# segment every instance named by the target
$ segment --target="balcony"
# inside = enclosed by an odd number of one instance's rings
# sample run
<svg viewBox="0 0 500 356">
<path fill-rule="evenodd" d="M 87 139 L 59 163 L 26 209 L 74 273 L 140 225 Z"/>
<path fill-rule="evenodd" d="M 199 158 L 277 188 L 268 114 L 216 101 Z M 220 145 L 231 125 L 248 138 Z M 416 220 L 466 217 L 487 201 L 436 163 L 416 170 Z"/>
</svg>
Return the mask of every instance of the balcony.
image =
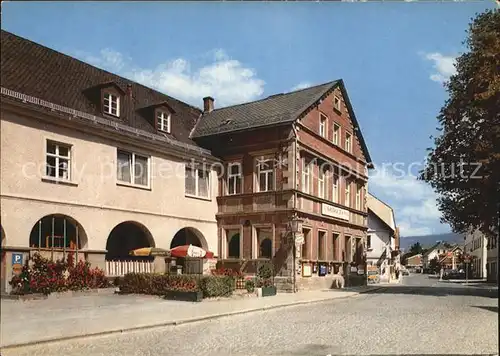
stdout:
<svg viewBox="0 0 500 356">
<path fill-rule="evenodd" d="M 280 210 L 284 210 L 293 206 L 292 203 L 293 196 L 291 192 L 273 192 L 265 192 L 241 195 L 229 196 L 221 196 L 217 197 L 218 207 L 218 213 L 221 214 L 260 212 Z"/>
</svg>

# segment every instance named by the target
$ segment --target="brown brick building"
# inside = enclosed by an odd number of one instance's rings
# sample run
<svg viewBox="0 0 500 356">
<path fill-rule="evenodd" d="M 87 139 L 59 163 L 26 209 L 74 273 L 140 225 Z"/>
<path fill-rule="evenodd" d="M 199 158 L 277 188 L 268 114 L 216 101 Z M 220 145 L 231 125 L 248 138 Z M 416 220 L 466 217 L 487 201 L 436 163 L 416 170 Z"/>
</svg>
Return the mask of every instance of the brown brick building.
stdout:
<svg viewBox="0 0 500 356">
<path fill-rule="evenodd" d="M 288 277 L 287 282 L 297 281 L 297 286 L 304 287 L 310 284 L 328 286 L 331 282 L 330 276 L 341 268 L 345 271 L 352 271 L 348 266 L 364 266 L 364 248 L 367 225 L 366 193 L 367 169 L 372 167 L 370 157 L 342 80 L 338 80 L 290 93 L 274 95 L 259 101 L 214 110 L 214 98 L 204 98 L 204 112 L 190 135 L 198 144 L 209 149 L 226 163 L 220 175 L 218 199 L 219 257 L 221 265 L 241 268 L 244 272 L 253 273 L 257 260 L 272 258 L 277 275 Z M 289 221 L 295 216 L 303 221 L 296 236 L 304 242 L 297 249 L 295 262 L 293 256 L 294 241 Z M 327 271 L 327 276 L 318 277 L 320 268 Z M 294 264 L 297 277 L 292 279 Z"/>
</svg>

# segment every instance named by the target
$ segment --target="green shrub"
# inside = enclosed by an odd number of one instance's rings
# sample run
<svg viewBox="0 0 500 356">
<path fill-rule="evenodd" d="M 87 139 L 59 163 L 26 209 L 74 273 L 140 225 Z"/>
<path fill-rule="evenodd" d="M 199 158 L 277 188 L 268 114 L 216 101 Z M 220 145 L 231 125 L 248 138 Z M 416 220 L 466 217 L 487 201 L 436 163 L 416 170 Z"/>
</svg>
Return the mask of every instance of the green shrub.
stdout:
<svg viewBox="0 0 500 356">
<path fill-rule="evenodd" d="M 120 291 L 124 293 L 144 294 L 153 295 L 162 295 L 169 291 L 182 291 L 191 292 L 200 290 L 200 280 L 199 276 L 187 275 L 173 275 L 161 274 L 139 273 L 130 273 L 125 275 L 120 283 Z"/>
<path fill-rule="evenodd" d="M 245 286 L 246 290 L 250 293 L 253 293 L 255 290 L 255 282 L 252 280 L 248 280 L 245 282 Z"/>
<path fill-rule="evenodd" d="M 124 276 L 120 283 L 120 289 L 121 293 L 134 294 L 163 295 L 168 291 L 185 291 L 187 292 L 202 291 L 204 298 L 213 297 L 226 297 L 232 295 L 234 288 L 234 278 L 229 276 L 220 276 L 180 275 L 157 274 L 139 273 L 129 273 Z"/>
<path fill-rule="evenodd" d="M 269 279 L 271 278 L 273 273 L 273 269 L 270 263 L 264 263 L 258 268 L 258 272 L 257 274 L 259 278 L 264 280 Z"/>
<path fill-rule="evenodd" d="M 217 276 L 211 275 L 213 276 L 205 276 L 202 278 L 201 289 L 203 293 L 203 298 L 216 297 L 226 297 L 231 296 L 235 288 L 234 278 L 230 276 L 226 276 L 222 275 Z"/>
</svg>

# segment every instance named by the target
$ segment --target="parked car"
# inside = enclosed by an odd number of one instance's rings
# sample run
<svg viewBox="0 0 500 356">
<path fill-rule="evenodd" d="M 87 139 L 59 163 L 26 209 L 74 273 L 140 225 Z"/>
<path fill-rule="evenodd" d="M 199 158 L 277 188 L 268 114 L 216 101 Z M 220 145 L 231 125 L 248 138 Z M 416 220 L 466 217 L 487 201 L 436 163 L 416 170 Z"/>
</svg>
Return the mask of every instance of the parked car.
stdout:
<svg viewBox="0 0 500 356">
<path fill-rule="evenodd" d="M 410 271 L 409 273 L 408 269 L 404 268 L 402 270 L 401 268 L 402 275 L 404 276 L 408 276 L 410 275 Z"/>
</svg>

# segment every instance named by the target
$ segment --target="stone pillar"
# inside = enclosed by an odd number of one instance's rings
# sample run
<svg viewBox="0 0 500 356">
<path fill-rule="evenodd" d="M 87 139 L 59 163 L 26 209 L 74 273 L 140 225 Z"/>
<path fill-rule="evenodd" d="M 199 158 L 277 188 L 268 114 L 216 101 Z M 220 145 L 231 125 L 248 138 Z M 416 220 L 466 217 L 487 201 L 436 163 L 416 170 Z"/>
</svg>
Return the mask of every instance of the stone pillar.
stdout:
<svg viewBox="0 0 500 356">
<path fill-rule="evenodd" d="M 81 260 L 81 255 L 84 255 L 86 260 L 90 263 L 92 267 L 97 267 L 103 270 L 104 271 L 106 271 L 106 266 L 105 255 L 107 251 L 103 250 L 82 250 L 84 251 L 79 250 L 78 253 L 78 260 Z M 76 252 L 75 254 L 75 260 L 76 258 Z"/>
<path fill-rule="evenodd" d="M 154 273 L 164 274 L 166 271 L 166 267 L 165 256 L 154 256 Z"/>
</svg>

